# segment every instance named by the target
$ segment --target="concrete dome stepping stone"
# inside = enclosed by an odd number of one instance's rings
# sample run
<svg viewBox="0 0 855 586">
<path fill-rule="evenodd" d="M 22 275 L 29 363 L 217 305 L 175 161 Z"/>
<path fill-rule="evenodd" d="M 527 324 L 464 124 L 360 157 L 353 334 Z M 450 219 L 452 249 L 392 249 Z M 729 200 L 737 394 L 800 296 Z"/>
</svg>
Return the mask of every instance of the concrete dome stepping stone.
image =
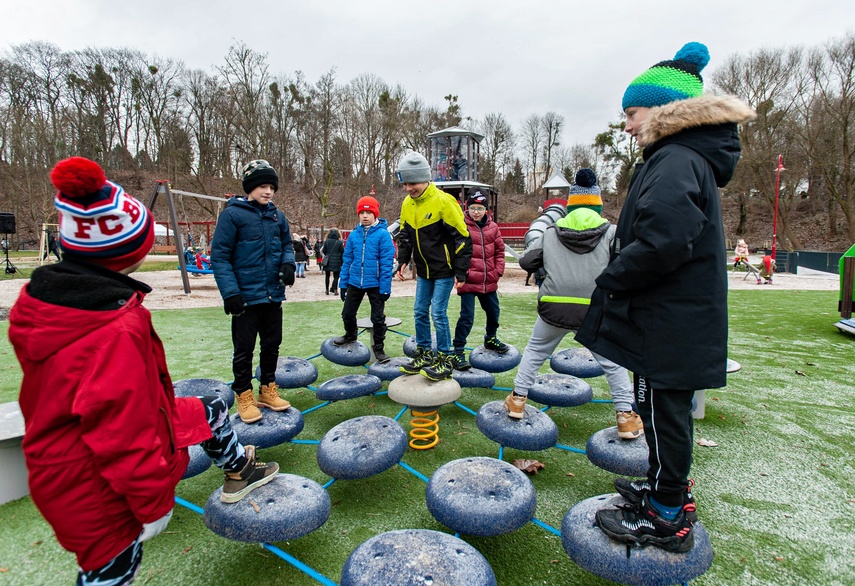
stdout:
<svg viewBox="0 0 855 586">
<path fill-rule="evenodd" d="M 553 355 L 550 361 L 550 366 L 555 372 L 574 376 L 580 378 L 591 378 L 600 376 L 604 374 L 603 370 L 593 357 L 590 351 L 585 348 L 573 348 L 563 350 Z"/>
<path fill-rule="evenodd" d="M 534 486 L 526 474 L 512 465 L 497 459 L 485 457 L 473 457 L 451 461 L 437 469 L 428 482 L 426 496 L 428 510 L 436 520 L 458 533 L 481 536 L 495 536 L 515 531 L 529 522 L 536 512 L 536 494 Z"/>
<path fill-rule="evenodd" d="M 425 377 L 419 374 L 402 376 L 391 381 L 388 386 L 388 395 L 391 400 L 400 404 L 418 408 L 437 407 L 457 400 L 461 393 L 461 387 L 455 380 L 451 379 L 440 381 L 431 381 Z"/>
<path fill-rule="evenodd" d="M 482 344 L 470 352 L 469 361 L 473 367 L 491 373 L 499 373 L 508 371 L 517 367 L 521 361 L 522 356 L 518 349 L 513 346 L 504 354 L 500 354 L 494 351 L 486 349 Z"/>
<path fill-rule="evenodd" d="M 339 377 L 329 380 L 321 384 L 316 391 L 316 395 L 319 400 L 332 401 L 336 401 L 360 397 L 372 394 L 382 388 L 382 381 L 376 376 L 369 374 L 353 374 Z"/>
<path fill-rule="evenodd" d="M 375 536 L 362 543 L 350 554 L 343 567 L 340 586 L 453 586 L 496 586 L 495 574 L 487 561 L 479 551 L 461 539 L 442 532 L 419 529 L 407 529 L 387 532 Z"/>
<path fill-rule="evenodd" d="M 574 376 L 561 374 L 547 374 L 537 375 L 534 383 L 529 390 L 528 395 L 529 399 L 545 405 L 556 407 L 576 407 L 590 402 L 593 397 L 592 387 L 586 382 Z"/>
<path fill-rule="evenodd" d="M 384 363 L 374 363 L 369 366 L 367 370 L 368 374 L 376 376 L 382 381 L 390 381 L 404 375 L 399 368 L 410 361 L 410 359 L 406 357 L 395 357 Z"/>
<path fill-rule="evenodd" d="M 303 430 L 304 420 L 302 413 L 293 406 L 287 410 L 279 412 L 264 408 L 260 409 L 262 413 L 262 420 L 249 424 L 244 423 L 236 413 L 231 418 L 231 424 L 240 442 L 244 445 L 253 445 L 261 449 L 276 446 L 291 440 Z"/>
<path fill-rule="evenodd" d="M 469 370 L 463 371 L 454 370 L 452 374 L 452 378 L 459 383 L 461 387 L 476 388 L 492 388 L 495 384 L 495 376 L 488 372 L 475 368 L 470 368 Z"/>
<path fill-rule="evenodd" d="M 218 380 L 205 378 L 191 378 L 173 382 L 175 397 L 216 396 L 224 400 L 227 406 L 231 408 L 235 401 L 235 395 L 230 385 Z"/>
<path fill-rule="evenodd" d="M 586 454 L 590 462 L 600 468 L 618 475 L 634 477 L 646 477 L 648 469 L 648 447 L 644 436 L 631 440 L 620 439 L 617 434 L 617 427 L 613 426 L 594 433 L 588 440 L 586 446 Z"/>
<path fill-rule="evenodd" d="M 409 357 L 413 357 L 415 354 L 417 346 L 416 337 L 413 335 L 404 342 L 403 349 L 404 354 Z M 431 336 L 431 348 L 433 352 L 437 352 L 436 333 L 432 331 Z"/>
<path fill-rule="evenodd" d="M 399 462 L 407 448 L 407 436 L 400 424 L 393 419 L 383 416 L 365 416 L 348 420 L 333 427 L 322 438 L 317 451 L 317 460 L 319 468 L 326 474 L 337 479 L 350 480 L 366 478 L 381 473 Z"/>
<path fill-rule="evenodd" d="M 250 543 L 285 541 L 302 537 L 321 527 L 329 517 L 331 506 L 329 494 L 317 483 L 301 476 L 289 474 L 278 474 L 274 480 L 254 490 L 237 503 L 222 503 L 220 499 L 222 488 L 217 488 L 207 501 L 203 517 L 204 524 L 213 532 L 225 538 Z"/>
<path fill-rule="evenodd" d="M 335 364 L 343 366 L 362 366 L 369 362 L 371 358 L 371 352 L 367 346 L 358 340 L 341 346 L 336 346 L 333 342 L 333 338 L 328 338 L 322 343 L 320 351 L 324 358 Z"/>
<path fill-rule="evenodd" d="M 558 427 L 549 416 L 530 405 L 526 404 L 524 418 L 520 420 L 509 418 L 503 401 L 492 401 L 484 404 L 479 410 L 476 417 L 476 424 L 479 430 L 487 437 L 505 447 L 528 451 L 537 451 L 546 449 L 554 446 L 558 439 Z"/>
<path fill-rule="evenodd" d="M 188 449 L 190 460 L 187 468 L 182 477 L 182 480 L 194 477 L 206 471 L 212 464 L 212 460 L 199 445 L 191 445 Z"/>
<path fill-rule="evenodd" d="M 305 387 L 316 381 L 318 377 L 318 371 L 316 366 L 307 360 L 297 357 L 287 356 L 278 358 L 275 374 L 275 381 L 278 387 L 292 389 Z M 258 366 L 255 372 L 255 377 L 260 380 L 261 372 Z"/>
<path fill-rule="evenodd" d="M 644 586 L 683 584 L 701 575 L 709 569 L 713 560 L 713 553 L 707 532 L 700 523 L 694 525 L 694 547 L 687 553 L 672 553 L 654 546 L 638 548 L 612 540 L 595 525 L 595 514 L 599 509 L 614 508 L 625 503 L 624 499 L 616 494 L 593 497 L 582 501 L 571 508 L 563 518 L 561 526 L 562 545 L 569 557 L 578 565 L 587 571 L 602 578 L 621 584 Z"/>
</svg>

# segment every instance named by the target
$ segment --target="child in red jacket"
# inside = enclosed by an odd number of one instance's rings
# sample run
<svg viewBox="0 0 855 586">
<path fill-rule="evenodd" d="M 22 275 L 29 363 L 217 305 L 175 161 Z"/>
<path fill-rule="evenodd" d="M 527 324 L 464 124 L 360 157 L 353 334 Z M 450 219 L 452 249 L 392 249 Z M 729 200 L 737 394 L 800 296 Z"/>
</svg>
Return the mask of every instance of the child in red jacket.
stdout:
<svg viewBox="0 0 855 586">
<path fill-rule="evenodd" d="M 497 224 L 491 220 L 487 208 L 488 200 L 485 194 L 479 190 L 475 190 L 466 198 L 467 208 L 464 219 L 472 241 L 472 255 L 466 281 L 455 285 L 461 304 L 460 314 L 456 324 L 451 361 L 453 367 L 458 370 L 467 370 L 472 367 L 465 358 L 464 350 L 468 336 L 473 326 L 475 301 L 477 299 L 486 316 L 486 333 L 484 339 L 484 348 L 503 354 L 508 352 L 509 346 L 498 339 L 496 335 L 499 325 L 500 307 L 497 293 L 498 283 L 504 272 L 505 266 L 504 242 Z"/>
<path fill-rule="evenodd" d="M 175 398 L 162 343 L 154 331 L 150 313 L 141 304 L 150 287 L 127 276 L 141 266 L 153 243 L 154 225 L 150 210 L 106 178 L 99 164 L 78 156 L 59 162 L 50 175 L 55 186 L 63 261 L 36 269 L 10 313 L 9 336 L 24 373 L 19 402 L 27 426 L 23 442 L 32 500 L 53 529 L 61 546 L 76 554 L 79 567 L 77 585 L 127 584 L 133 581 L 142 559 L 142 542 L 161 533 L 171 519 L 176 485 L 189 465 L 188 446 L 198 443 L 225 473 L 221 501 L 237 502 L 255 488 L 274 479 L 279 465 L 255 461 L 255 448 L 241 445 L 229 424 L 227 404 L 219 397 Z"/>
</svg>

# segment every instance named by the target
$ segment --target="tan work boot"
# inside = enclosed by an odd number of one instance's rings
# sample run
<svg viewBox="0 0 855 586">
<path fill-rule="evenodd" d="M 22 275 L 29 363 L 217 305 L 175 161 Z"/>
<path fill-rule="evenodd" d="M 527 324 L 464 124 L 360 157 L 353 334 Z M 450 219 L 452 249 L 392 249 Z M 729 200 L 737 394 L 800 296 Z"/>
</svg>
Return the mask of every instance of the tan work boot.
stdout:
<svg viewBox="0 0 855 586">
<path fill-rule="evenodd" d="M 505 405 L 508 410 L 508 417 L 516 419 L 524 419 L 525 409 L 527 398 L 526 396 L 517 395 L 513 392 L 507 396 L 504 402 Z"/>
<path fill-rule="evenodd" d="M 277 390 L 277 386 L 275 382 L 271 382 L 267 385 L 263 385 L 260 387 L 259 396 L 257 403 L 258 406 L 268 408 L 274 411 L 285 411 L 291 407 L 290 403 L 280 397 Z"/>
<path fill-rule="evenodd" d="M 636 439 L 644 434 L 643 424 L 640 416 L 633 411 L 620 411 L 616 413 L 618 437 L 622 439 Z"/>
<path fill-rule="evenodd" d="M 238 502 L 253 490 L 273 480 L 280 469 L 276 462 L 267 463 L 256 461 L 255 446 L 245 446 L 247 462 L 243 469 L 237 472 L 225 473 L 225 479 L 221 495 L 221 502 L 228 503 Z"/>
<path fill-rule="evenodd" d="M 262 416 L 261 412 L 256 405 L 252 387 L 251 387 L 242 393 L 236 393 L 238 415 L 244 423 L 253 423 L 262 419 Z"/>
</svg>

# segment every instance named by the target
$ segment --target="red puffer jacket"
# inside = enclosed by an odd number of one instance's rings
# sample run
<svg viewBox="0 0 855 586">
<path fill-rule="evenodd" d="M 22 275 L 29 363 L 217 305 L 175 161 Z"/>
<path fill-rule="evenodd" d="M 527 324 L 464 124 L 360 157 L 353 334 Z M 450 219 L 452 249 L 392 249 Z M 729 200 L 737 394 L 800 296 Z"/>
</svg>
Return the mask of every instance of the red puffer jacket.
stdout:
<svg viewBox="0 0 855 586">
<path fill-rule="evenodd" d="M 493 222 L 488 215 L 485 226 L 481 227 L 465 213 L 465 220 L 472 242 L 472 255 L 465 284 L 457 290 L 457 294 L 472 293 L 485 293 L 497 291 L 498 281 L 503 275 L 505 268 L 504 242 L 497 223 Z"/>
<path fill-rule="evenodd" d="M 137 291 L 119 311 L 88 311 L 55 305 L 33 298 L 25 287 L 11 312 L 9 334 L 24 373 L 19 403 L 27 425 L 23 442 L 32 500 L 53 528 L 61 545 L 76 554 L 79 566 L 88 571 L 101 567 L 134 541 L 144 525 L 165 515 L 174 506 L 174 489 L 186 469 L 189 460 L 186 447 L 212 437 L 202 403 L 196 399 L 175 399 L 162 344 L 153 329 L 150 312 L 141 305 L 143 294 Z"/>
</svg>

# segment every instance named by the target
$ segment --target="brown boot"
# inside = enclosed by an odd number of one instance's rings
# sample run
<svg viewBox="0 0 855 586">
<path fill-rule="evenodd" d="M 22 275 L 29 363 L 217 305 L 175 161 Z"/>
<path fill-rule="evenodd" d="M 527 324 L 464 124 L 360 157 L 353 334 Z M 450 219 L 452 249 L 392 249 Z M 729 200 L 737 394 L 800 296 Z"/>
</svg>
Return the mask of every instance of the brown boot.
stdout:
<svg viewBox="0 0 855 586">
<path fill-rule="evenodd" d="M 238 502 L 253 490 L 275 479 L 279 466 L 276 462 L 267 463 L 256 461 L 255 446 L 246 446 L 247 463 L 242 470 L 225 474 L 225 479 L 221 495 L 221 502 L 228 503 Z"/>
<path fill-rule="evenodd" d="M 277 386 L 275 382 L 271 382 L 267 385 L 262 385 L 260 388 L 259 397 L 257 403 L 258 406 L 268 408 L 274 411 L 285 411 L 291 407 L 290 403 L 280 397 L 277 390 Z"/>
<path fill-rule="evenodd" d="M 508 417 L 515 419 L 524 419 L 525 409 L 527 398 L 528 397 L 519 395 L 512 393 L 506 397 L 504 403 L 508 411 Z"/>
<path fill-rule="evenodd" d="M 244 423 L 253 423 L 262 419 L 262 415 L 261 412 L 256 405 L 252 387 L 242 393 L 236 393 L 238 415 Z"/>
</svg>

